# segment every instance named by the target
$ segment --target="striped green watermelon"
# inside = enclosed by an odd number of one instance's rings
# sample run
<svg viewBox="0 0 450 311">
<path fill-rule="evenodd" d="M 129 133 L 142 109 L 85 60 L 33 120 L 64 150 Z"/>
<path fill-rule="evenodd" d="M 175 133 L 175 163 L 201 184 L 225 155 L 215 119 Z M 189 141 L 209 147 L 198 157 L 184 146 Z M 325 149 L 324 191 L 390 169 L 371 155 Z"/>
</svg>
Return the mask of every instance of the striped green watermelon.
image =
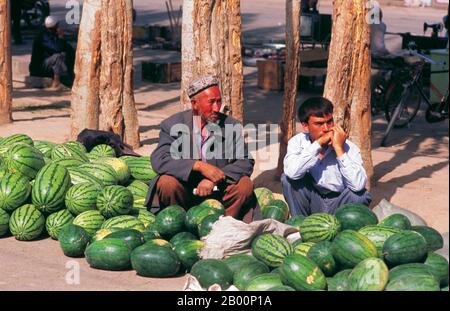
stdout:
<svg viewBox="0 0 450 311">
<path fill-rule="evenodd" d="M 317 244 L 314 242 L 301 242 L 301 239 L 299 243 L 294 243 L 293 246 L 294 253 L 301 255 L 306 257 L 309 251 L 314 244 Z"/>
<path fill-rule="evenodd" d="M 208 206 L 196 205 L 198 206 L 191 207 L 186 213 L 185 225 L 188 230 L 189 231 L 196 235 L 198 235 L 198 227 L 203 219 L 208 216 L 210 215 L 217 214 L 221 215 L 221 211 L 219 209 L 211 208 Z"/>
<path fill-rule="evenodd" d="M 41 152 L 33 147 L 23 144 L 15 144 L 10 147 L 6 153 L 5 158 L 4 158 L 7 170 L 11 173 L 19 173 L 25 176 L 30 180 L 35 178 L 39 170 L 45 165 L 44 158 Z"/>
<path fill-rule="evenodd" d="M 61 159 L 54 160 L 53 163 L 61 165 L 67 168 L 76 167 L 78 167 L 86 163 L 81 160 L 76 158 L 59 158 Z"/>
<path fill-rule="evenodd" d="M 361 204 L 350 203 L 352 204 L 345 204 L 339 207 L 336 212 L 335 215 L 337 219 L 341 225 L 341 230 L 351 229 L 357 231 L 363 227 L 369 225 L 375 225 L 378 223 L 378 219 L 375 213 L 366 206 Z"/>
<path fill-rule="evenodd" d="M 405 275 L 417 275 L 434 276 L 429 266 L 423 263 L 407 263 L 409 264 L 405 264 L 399 265 L 393 268 L 389 271 L 389 280 L 390 282 L 395 280 L 396 279 Z"/>
<path fill-rule="evenodd" d="M 117 158 L 100 158 L 98 159 L 93 161 L 93 163 L 99 163 L 106 164 L 110 166 L 114 169 L 115 172 L 117 177 L 118 183 L 122 185 L 126 184 L 129 179 L 131 175 L 130 169 L 124 160 Z"/>
<path fill-rule="evenodd" d="M 254 257 L 250 255 L 246 254 L 236 254 L 228 257 L 222 260 L 227 264 L 227 265 L 233 273 L 233 275 L 239 271 L 245 266 L 248 264 L 253 263 L 259 263 L 261 262 Z"/>
<path fill-rule="evenodd" d="M 441 286 L 445 286 L 448 285 L 449 271 L 449 264 L 446 258 L 438 254 L 429 252 L 431 253 L 428 253 L 427 258 L 424 263 L 426 265 L 430 268 L 430 272 L 433 274 L 440 284 Z"/>
<path fill-rule="evenodd" d="M 43 212 L 50 213 L 54 212 L 64 207 L 64 201 L 66 193 L 71 185 L 70 175 L 66 168 L 57 164 L 51 163 L 44 166 L 39 172 L 36 177 L 32 192 L 32 201 L 36 208 Z"/>
<path fill-rule="evenodd" d="M 144 225 L 145 229 L 146 228 L 156 222 L 156 216 L 152 213 L 148 211 L 145 209 L 140 209 L 136 212 L 133 212 L 132 215 L 137 217 Z"/>
<path fill-rule="evenodd" d="M 75 185 L 81 183 L 91 183 L 96 184 L 103 189 L 104 185 L 102 181 L 91 174 L 88 173 L 78 167 L 68 167 L 68 169 L 70 176 L 72 184 Z"/>
<path fill-rule="evenodd" d="M 40 151 L 45 157 L 50 158 L 51 158 L 51 155 L 53 148 L 56 144 L 52 142 L 36 140 L 35 142 L 34 140 L 34 147 Z"/>
<path fill-rule="evenodd" d="M 81 213 L 73 219 L 73 224 L 82 227 L 89 235 L 93 236 L 96 232 L 98 230 L 101 228 L 105 221 L 105 219 L 98 210 L 90 210 Z"/>
<path fill-rule="evenodd" d="M 219 212 L 220 215 L 223 215 L 225 212 L 225 208 L 223 204 L 219 201 L 215 199 L 207 199 L 198 205 L 208 207 Z"/>
<path fill-rule="evenodd" d="M 126 187 L 132 192 L 134 199 L 141 198 L 146 198 L 149 187 L 147 184 L 142 181 L 136 180 L 134 180 Z"/>
<path fill-rule="evenodd" d="M 336 273 L 338 269 L 338 265 L 333 257 L 331 249 L 332 243 L 328 241 L 321 241 L 311 246 L 307 254 L 307 257 L 317 264 L 322 271 L 327 277 L 332 276 Z"/>
<path fill-rule="evenodd" d="M 134 249 L 131 254 L 131 264 L 133 269 L 136 270 L 137 274 L 146 277 L 156 277 L 160 278 L 167 277 L 172 277 L 177 274 L 180 268 L 181 264 L 175 252 L 171 248 L 153 245 L 145 243 L 145 244 Z"/>
<path fill-rule="evenodd" d="M 426 226 L 412 226 L 410 229 L 419 233 L 424 237 L 427 242 L 428 250 L 430 252 L 435 251 L 441 249 L 444 245 L 443 237 L 442 236 L 438 231 L 433 228 Z"/>
<path fill-rule="evenodd" d="M 302 223 L 300 230 L 301 237 L 304 242 L 318 242 L 327 240 L 332 241 L 336 236 L 341 229 L 341 225 L 335 216 L 329 214 L 321 213 L 316 213 L 305 218 Z"/>
<path fill-rule="evenodd" d="M 255 238 L 252 242 L 252 252 L 253 256 L 270 267 L 274 268 L 280 266 L 283 262 L 286 256 L 293 252 L 293 248 L 285 238 L 279 235 L 269 233 L 265 233 Z"/>
<path fill-rule="evenodd" d="M 196 262 L 200 260 L 199 256 L 200 252 L 204 246 L 204 242 L 199 240 L 186 240 L 176 244 L 173 248 L 183 267 L 188 271 L 189 271 Z"/>
<path fill-rule="evenodd" d="M 27 241 L 35 239 L 40 236 L 45 226 L 45 218 L 42 213 L 31 204 L 26 204 L 16 209 L 11 215 L 9 225 L 10 232 L 14 235 L 17 240 L 22 240 Z"/>
<path fill-rule="evenodd" d="M 400 232 L 400 229 L 378 225 L 369 225 L 360 229 L 358 232 L 362 234 L 368 238 L 374 243 L 378 251 L 378 257 L 382 257 L 382 253 L 384 244 L 387 239 L 394 234 Z"/>
<path fill-rule="evenodd" d="M 170 239 L 170 243 L 174 246 L 175 246 L 179 243 L 186 240 L 196 240 L 199 238 L 190 232 L 180 232 Z"/>
<path fill-rule="evenodd" d="M 77 215 L 83 212 L 96 209 L 96 204 L 98 195 L 102 189 L 96 184 L 90 183 L 78 183 L 80 184 L 73 185 L 67 192 L 65 196 L 65 204 L 67 208 L 72 214 Z"/>
<path fill-rule="evenodd" d="M 110 146 L 106 144 L 99 144 L 92 148 L 92 149 L 89 153 L 89 157 L 92 159 L 96 159 L 106 157 L 116 157 L 116 153 L 113 147 Z"/>
<path fill-rule="evenodd" d="M 82 153 L 86 154 L 87 153 L 87 149 L 86 148 L 81 142 L 75 141 L 69 141 L 65 143 L 64 144 L 64 145 L 69 147 L 73 149 L 75 149 Z"/>
<path fill-rule="evenodd" d="M 405 215 L 401 214 L 393 214 L 381 220 L 380 225 L 395 228 L 402 230 L 410 230 L 411 228 L 411 224 L 409 220 Z"/>
<path fill-rule="evenodd" d="M 260 188 L 255 188 L 254 191 L 255 195 L 256 195 L 259 206 L 262 207 L 268 205 L 274 198 L 273 192 L 269 189 L 264 187 L 258 187 Z"/>
<path fill-rule="evenodd" d="M 266 205 L 260 208 L 263 215 L 264 213 L 267 208 L 274 207 L 278 208 L 282 213 L 284 219 L 287 220 L 289 216 L 289 208 L 287 204 L 282 200 L 278 199 L 274 199 L 269 202 L 270 203 Z"/>
<path fill-rule="evenodd" d="M 104 238 L 112 233 L 124 229 L 114 228 L 111 228 L 107 229 L 101 229 L 97 230 L 90 240 L 92 242 L 104 239 Z"/>
<path fill-rule="evenodd" d="M 98 163 L 87 163 L 81 166 L 80 165 L 80 169 L 94 176 L 100 180 L 105 186 L 116 185 L 118 182 L 118 178 L 116 173 L 112 167 L 110 165 Z"/>
<path fill-rule="evenodd" d="M 51 238 L 57 240 L 60 230 L 65 226 L 72 223 L 74 219 L 72 215 L 66 208 L 62 210 L 54 213 L 48 216 L 46 220 L 46 229 Z"/>
<path fill-rule="evenodd" d="M 388 268 L 384 262 L 378 258 L 367 258 L 359 263 L 352 271 L 349 276 L 349 286 L 350 290 L 355 291 L 383 291 L 386 286 L 388 282 L 388 278 L 389 272 Z"/>
<path fill-rule="evenodd" d="M 120 229 L 105 236 L 105 239 L 113 238 L 123 240 L 130 248 L 132 250 L 141 245 L 144 244 L 144 238 L 142 233 L 134 229 Z"/>
<path fill-rule="evenodd" d="M 85 252 L 85 256 L 88 263 L 93 268 L 104 270 L 117 271 L 129 269 L 131 265 L 130 259 L 131 253 L 131 249 L 126 242 L 120 239 L 112 238 L 105 239 L 98 241 L 96 241 L 88 245 Z"/>
<path fill-rule="evenodd" d="M 125 187 L 117 185 L 113 185 L 111 186 L 107 186 L 102 189 L 97 198 L 97 207 L 101 214 L 107 218 L 109 218 L 121 215 L 125 215 L 129 213 L 133 204 L 133 196 L 131 192 Z"/>
<path fill-rule="evenodd" d="M 81 227 L 73 224 L 69 224 L 63 227 L 62 227 L 59 233 L 58 238 L 61 248 L 64 254 L 69 257 L 82 257 L 88 244 L 90 240 L 90 235 Z"/>
<path fill-rule="evenodd" d="M 245 289 L 245 291 L 269 291 L 274 287 L 283 285 L 280 275 L 271 273 L 265 273 L 258 275 L 249 281 Z"/>
<path fill-rule="evenodd" d="M 170 239 L 175 235 L 180 232 L 185 231 L 185 227 L 186 211 L 181 206 L 177 205 L 173 205 L 165 208 L 156 215 L 156 228 L 163 238 Z"/>
<path fill-rule="evenodd" d="M 196 278 L 199 282 L 202 287 L 208 289 L 211 285 L 216 284 L 220 285 L 223 290 L 227 290 L 233 281 L 233 272 L 229 269 L 227 265 L 224 261 L 216 259 L 203 259 L 196 262 L 192 267 L 189 273 Z"/>
<path fill-rule="evenodd" d="M 152 168 L 150 160 L 150 157 L 141 157 L 125 156 L 119 158 L 123 160 L 127 163 L 131 173 L 131 176 L 135 179 L 143 181 L 147 183 L 151 181 L 157 174 Z"/>
<path fill-rule="evenodd" d="M 55 160 L 63 158 L 75 158 L 80 160 L 84 162 L 88 162 L 89 160 L 86 154 L 81 149 L 77 147 L 72 144 L 61 144 L 54 146 L 54 147 L 52 151 L 51 157 L 54 161 Z"/>
<path fill-rule="evenodd" d="M 1 146 L 11 146 L 15 144 L 20 143 L 31 146 L 34 146 L 34 142 L 33 141 L 28 135 L 24 134 L 15 134 L 11 135 L 2 139 L 0 143 Z"/>
<path fill-rule="evenodd" d="M 427 244 L 425 238 L 417 232 L 409 230 L 405 230 L 394 234 L 388 238 L 384 244 L 383 249 L 383 255 L 386 262 L 392 266 L 401 264 L 418 262 L 422 262 L 426 259 L 427 253 Z"/>
<path fill-rule="evenodd" d="M 440 291 L 439 283 L 433 276 L 419 275 L 405 275 L 396 279 L 388 283 L 385 289 L 387 291 Z"/>
<path fill-rule="evenodd" d="M 123 215 L 121 216 L 116 216 L 109 219 L 104 222 L 101 228 L 114 228 L 127 229 L 125 228 L 135 229 L 141 232 L 144 232 L 145 228 L 144 224 L 141 220 L 137 219 L 137 217 L 129 215 Z"/>
<path fill-rule="evenodd" d="M 292 226 L 296 227 L 299 231 L 301 226 L 301 225 L 306 217 L 307 216 L 301 215 L 296 215 L 296 216 L 289 218 L 285 223 Z"/>
<path fill-rule="evenodd" d="M 349 281 L 349 276 L 352 271 L 352 269 L 344 269 L 335 274 L 333 277 L 327 278 L 327 290 L 330 291 L 348 291 L 350 290 Z"/>
<path fill-rule="evenodd" d="M 219 220 L 220 216 L 221 215 L 215 214 L 207 216 L 201 221 L 201 222 L 199 226 L 198 227 L 198 231 L 199 237 L 204 237 L 208 235 L 212 229 L 213 225 Z"/>
<path fill-rule="evenodd" d="M 28 198 L 31 192 L 31 186 L 29 181 L 26 177 L 22 175 L 17 173 L 13 174 L 6 173 L 0 181 L 0 208 L 8 212 L 11 212 L 23 204 Z"/>
<path fill-rule="evenodd" d="M 326 287 L 326 277 L 317 265 L 310 259 L 304 256 L 296 254 L 290 254 L 285 259 L 280 268 L 281 278 L 284 284 L 292 287 L 297 290 L 305 291 L 316 290 L 324 290 Z"/>
<path fill-rule="evenodd" d="M 4 236 L 7 233 L 9 229 L 9 224 L 10 216 L 5 210 L 1 209 L 0 210 L 0 237 Z"/>
<path fill-rule="evenodd" d="M 346 268 L 352 268 L 365 259 L 372 257 L 377 257 L 378 253 L 377 249 L 374 243 L 362 234 L 352 230 L 344 230 L 338 234 L 332 244 L 331 250 L 334 257 L 341 267 Z"/>
<path fill-rule="evenodd" d="M 284 210 L 277 206 L 274 206 L 269 204 L 263 208 L 265 209 L 261 209 L 262 219 L 271 219 L 276 220 L 283 223 L 287 220 L 289 214 L 284 211 Z"/>
<path fill-rule="evenodd" d="M 247 264 L 240 267 L 239 271 L 236 271 L 233 275 L 233 283 L 237 288 L 241 290 L 245 290 L 251 280 L 257 276 L 265 273 L 269 273 L 269 267 L 263 263 L 255 260 L 247 263 Z"/>
</svg>

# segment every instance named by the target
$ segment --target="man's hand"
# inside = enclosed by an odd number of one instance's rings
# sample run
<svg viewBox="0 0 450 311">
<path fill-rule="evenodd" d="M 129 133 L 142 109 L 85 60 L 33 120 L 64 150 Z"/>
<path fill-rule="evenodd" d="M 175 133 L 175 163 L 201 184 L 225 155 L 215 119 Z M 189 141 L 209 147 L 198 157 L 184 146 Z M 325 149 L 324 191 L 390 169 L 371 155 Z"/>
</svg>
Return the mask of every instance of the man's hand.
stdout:
<svg viewBox="0 0 450 311">
<path fill-rule="evenodd" d="M 215 185 L 216 184 L 207 179 L 203 179 L 197 186 L 197 195 L 201 197 L 203 197 L 211 195 Z"/>
<path fill-rule="evenodd" d="M 342 128 L 337 124 L 335 124 L 334 129 L 334 133 L 332 139 L 332 145 L 338 157 L 345 153 L 344 146 L 344 144 L 348 136 Z"/>
<path fill-rule="evenodd" d="M 202 174 L 205 178 L 216 184 L 220 182 L 226 178 L 225 174 L 222 170 L 215 166 L 205 162 L 200 161 L 196 161 L 193 167 L 193 170 L 198 172 Z"/>
<path fill-rule="evenodd" d="M 319 138 L 317 140 L 318 143 L 324 148 L 331 144 L 333 136 L 333 130 L 331 130 Z"/>
</svg>

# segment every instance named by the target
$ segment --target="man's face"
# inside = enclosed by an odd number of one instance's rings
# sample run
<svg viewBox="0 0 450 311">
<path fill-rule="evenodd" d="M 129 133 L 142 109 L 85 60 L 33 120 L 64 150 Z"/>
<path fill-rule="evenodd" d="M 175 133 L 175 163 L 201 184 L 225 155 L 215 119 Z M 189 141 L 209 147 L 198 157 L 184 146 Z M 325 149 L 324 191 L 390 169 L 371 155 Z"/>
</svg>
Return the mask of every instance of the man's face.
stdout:
<svg viewBox="0 0 450 311">
<path fill-rule="evenodd" d="M 219 116 L 218 114 L 220 110 L 221 106 L 221 95 L 220 90 L 218 86 L 213 86 L 204 90 L 195 96 L 191 100 L 192 108 L 194 115 L 200 116 L 205 123 L 217 122 Z"/>
<path fill-rule="evenodd" d="M 308 131 L 310 136 L 310 140 L 313 142 L 327 133 L 333 129 L 334 123 L 332 114 L 328 114 L 323 117 L 311 116 L 309 117 L 308 122 L 302 122 L 302 125 L 305 131 Z"/>
</svg>

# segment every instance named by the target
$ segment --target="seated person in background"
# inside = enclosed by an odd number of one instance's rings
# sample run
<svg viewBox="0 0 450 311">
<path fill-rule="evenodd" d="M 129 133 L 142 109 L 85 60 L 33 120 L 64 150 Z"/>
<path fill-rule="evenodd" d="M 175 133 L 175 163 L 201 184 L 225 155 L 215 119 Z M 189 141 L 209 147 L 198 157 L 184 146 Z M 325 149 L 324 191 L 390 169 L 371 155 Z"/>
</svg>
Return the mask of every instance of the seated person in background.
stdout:
<svg viewBox="0 0 450 311">
<path fill-rule="evenodd" d="M 150 206 L 153 200 L 153 194 L 157 196 L 161 208 L 177 204 L 187 209 L 200 203 L 207 198 L 213 198 L 221 201 L 225 208 L 225 215 L 251 222 L 253 217 L 253 211 L 257 202 L 250 176 L 253 172 L 254 160 L 249 158 L 243 135 L 241 124 L 236 120 L 219 112 L 222 104 L 218 78 L 214 76 L 206 76 L 192 82 L 187 91 L 193 109 L 177 113 L 162 122 L 161 127 L 158 146 L 151 156 L 152 167 L 159 175 L 150 186 L 145 205 Z M 230 127 L 239 129 L 233 134 L 226 131 Z M 218 191 L 213 191 L 216 186 Z"/>
<path fill-rule="evenodd" d="M 347 139 L 347 135 L 341 127 L 333 122 L 333 106 L 330 101 L 322 97 L 313 97 L 305 101 L 298 110 L 298 117 L 306 133 L 300 133 L 289 140 L 287 153 L 284 159 L 284 173 L 281 178 L 283 193 L 290 210 L 292 216 L 299 215 L 309 215 L 320 212 L 334 214 L 337 208 L 346 203 L 360 203 L 368 206 L 372 200 L 372 196 L 365 188 L 367 177 L 358 147 Z"/>
<path fill-rule="evenodd" d="M 74 79 L 74 73 L 75 51 L 71 45 L 65 40 L 63 38 L 63 34 L 58 21 L 54 16 L 48 16 L 45 20 L 45 28 L 38 34 L 33 43 L 31 62 L 29 68 L 31 76 L 45 77 L 49 77 L 53 78 L 52 84 L 49 90 L 59 90 L 63 88 L 62 82 L 66 86 L 71 87 Z"/>
</svg>

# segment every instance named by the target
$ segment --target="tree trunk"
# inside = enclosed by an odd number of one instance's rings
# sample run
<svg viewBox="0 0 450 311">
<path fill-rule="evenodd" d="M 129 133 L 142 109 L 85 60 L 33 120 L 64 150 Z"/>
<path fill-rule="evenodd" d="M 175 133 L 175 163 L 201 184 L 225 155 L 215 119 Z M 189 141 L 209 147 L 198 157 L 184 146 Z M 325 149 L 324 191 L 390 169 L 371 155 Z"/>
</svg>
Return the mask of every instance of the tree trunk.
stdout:
<svg viewBox="0 0 450 311">
<path fill-rule="evenodd" d="M 11 111 L 12 101 L 12 74 L 11 43 L 11 35 L 10 4 L 9 0 L 0 0 L 0 125 L 12 122 L 12 115 Z"/>
<path fill-rule="evenodd" d="M 114 132 L 120 136 L 123 140 L 134 148 L 138 148 L 140 145 L 138 120 L 135 105 L 133 91 L 133 66 L 132 62 L 133 58 L 132 43 L 132 0 L 102 0 L 101 37 L 101 56 L 102 54 L 100 81 L 100 129 Z"/>
<path fill-rule="evenodd" d="M 201 1 L 185 0 L 183 4 L 182 62 L 183 66 L 182 83 L 182 104 L 185 109 L 190 108 L 190 102 L 185 92 L 188 85 L 191 80 L 207 74 L 214 74 L 218 76 L 221 82 L 222 99 L 224 111 L 229 111 L 231 115 L 241 121 L 243 117 L 243 87 L 241 45 L 240 39 L 241 31 L 240 0 L 207 0 Z"/>
<path fill-rule="evenodd" d="M 283 105 L 282 120 L 280 125 L 281 129 L 281 133 L 280 152 L 278 162 L 277 173 L 276 177 L 279 179 L 283 171 L 283 161 L 287 151 L 288 140 L 295 134 L 295 103 L 297 92 L 300 62 L 300 28 L 301 6 L 301 0 L 286 0 L 286 47 L 287 55 L 285 68 Z"/>
<path fill-rule="evenodd" d="M 328 64 L 328 70 L 324 93 L 324 96 L 333 102 L 335 108 L 334 113 L 335 122 L 343 126 L 352 141 L 360 147 L 365 169 L 369 177 L 368 188 L 370 190 L 373 174 L 373 167 L 371 153 L 371 126 L 370 103 L 370 75 L 371 69 L 370 46 L 370 29 L 366 19 L 367 10 L 365 0 L 333 0 L 333 25 Z"/>
<path fill-rule="evenodd" d="M 101 0 L 85 0 L 83 4 L 83 10 L 78 39 L 75 67 L 76 76 L 72 90 L 71 111 L 71 138 L 75 139 L 80 132 L 85 128 L 92 129 L 99 129 L 99 102 L 100 104 L 99 94 L 101 55 L 100 51 L 101 45 L 101 34 L 100 30 L 101 24 Z"/>
</svg>

